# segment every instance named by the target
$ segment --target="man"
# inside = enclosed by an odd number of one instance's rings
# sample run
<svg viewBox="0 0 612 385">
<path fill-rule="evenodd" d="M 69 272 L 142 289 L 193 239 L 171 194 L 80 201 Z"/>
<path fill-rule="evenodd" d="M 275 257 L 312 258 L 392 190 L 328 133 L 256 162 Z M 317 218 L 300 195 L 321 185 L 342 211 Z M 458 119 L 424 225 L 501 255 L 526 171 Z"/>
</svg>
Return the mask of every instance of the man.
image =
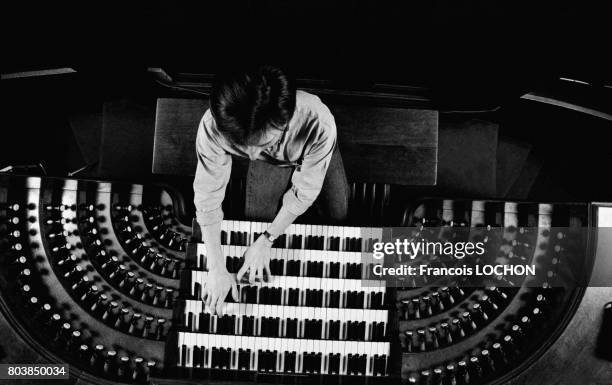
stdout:
<svg viewBox="0 0 612 385">
<path fill-rule="evenodd" d="M 215 79 L 210 99 L 210 109 L 206 111 L 199 125 L 196 143 L 198 161 L 194 185 L 194 199 L 197 220 L 202 230 L 202 239 L 207 248 L 208 279 L 201 291 L 211 312 L 220 314 L 228 291 L 238 301 L 237 284 L 247 272 L 250 282 L 263 281 L 265 275 L 270 276 L 269 263 L 273 241 L 318 199 L 317 206 L 333 223 L 345 219 L 348 202 L 348 185 L 336 144 L 336 128 L 333 116 L 317 96 L 295 89 L 292 81 L 279 68 L 264 66 L 256 69 L 219 76 Z M 267 231 L 254 240 L 244 255 L 244 262 L 235 279 L 226 269 L 225 258 L 221 251 L 220 240 L 221 223 L 223 216 L 221 206 L 231 171 L 232 155 L 250 158 L 247 192 L 251 201 L 277 209 L 279 197 L 283 193 L 280 207 Z M 278 183 L 278 176 L 287 171 L 293 169 L 289 186 Z"/>
</svg>

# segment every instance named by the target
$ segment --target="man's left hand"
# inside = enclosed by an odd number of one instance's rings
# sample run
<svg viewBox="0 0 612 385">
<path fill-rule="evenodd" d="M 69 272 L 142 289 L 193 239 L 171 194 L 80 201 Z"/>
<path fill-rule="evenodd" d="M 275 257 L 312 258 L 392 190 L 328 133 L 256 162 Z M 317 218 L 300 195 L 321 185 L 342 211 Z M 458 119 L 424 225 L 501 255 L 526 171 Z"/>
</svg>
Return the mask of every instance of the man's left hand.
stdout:
<svg viewBox="0 0 612 385">
<path fill-rule="evenodd" d="M 247 250 L 244 255 L 244 262 L 237 274 L 237 281 L 240 282 L 245 274 L 249 271 L 249 281 L 252 285 L 257 279 L 261 282 L 264 282 L 264 271 L 268 278 L 271 276 L 270 268 L 269 263 L 270 265 L 271 251 L 272 243 L 262 234 L 257 239 Z"/>
</svg>

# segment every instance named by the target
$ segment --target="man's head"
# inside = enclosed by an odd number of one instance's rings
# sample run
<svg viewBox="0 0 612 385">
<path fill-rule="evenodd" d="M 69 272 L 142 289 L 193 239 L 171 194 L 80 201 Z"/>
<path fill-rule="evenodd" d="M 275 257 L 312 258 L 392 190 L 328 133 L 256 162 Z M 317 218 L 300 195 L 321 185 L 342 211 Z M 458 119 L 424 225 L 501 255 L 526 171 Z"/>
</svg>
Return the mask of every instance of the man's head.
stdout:
<svg viewBox="0 0 612 385">
<path fill-rule="evenodd" d="M 217 76 L 213 84 L 210 102 L 211 111 L 220 132 L 229 140 L 240 145 L 265 148 L 279 138 L 292 116 L 295 106 L 295 85 L 280 69 L 270 66 L 263 66 L 245 71 L 237 71 Z"/>
</svg>

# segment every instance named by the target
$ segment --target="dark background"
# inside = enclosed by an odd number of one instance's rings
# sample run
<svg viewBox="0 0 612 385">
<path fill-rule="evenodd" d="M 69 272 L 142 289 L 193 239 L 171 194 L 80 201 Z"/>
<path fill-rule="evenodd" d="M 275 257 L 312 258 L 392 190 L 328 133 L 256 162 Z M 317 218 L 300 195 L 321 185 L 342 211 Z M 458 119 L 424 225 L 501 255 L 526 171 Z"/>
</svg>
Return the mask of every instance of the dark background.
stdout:
<svg viewBox="0 0 612 385">
<path fill-rule="evenodd" d="M 453 87 L 491 91 L 513 89 L 560 74 L 585 78 L 594 82 L 610 80 L 609 65 L 604 60 L 611 34 L 608 9 L 603 7 L 606 2 L 564 1 L 339 1 L 178 1 L 10 2 L 3 5 L 2 19 L 3 57 L 2 71 L 54 65 L 70 65 L 100 73 L 113 74 L 155 65 L 196 72 L 213 72 L 236 60 L 274 62 L 293 69 L 301 76 L 320 76 L 354 84 L 366 84 L 372 80 L 400 83 L 424 83 L 442 88 L 441 93 Z"/>
<path fill-rule="evenodd" d="M 87 163 L 87 157 L 98 149 L 94 144 L 89 150 L 78 147 L 72 134 L 76 127 L 101 126 L 103 103 L 119 100 L 139 100 L 147 109 L 159 93 L 145 69 L 160 66 L 169 72 L 213 73 L 236 63 L 271 63 L 281 65 L 298 77 L 329 80 L 339 89 L 368 90 L 375 82 L 424 87 L 433 108 L 443 111 L 463 111 L 459 117 L 447 114 L 440 119 L 443 126 L 463 127 L 472 117 L 498 124 L 500 137 L 528 144 L 539 168 L 535 187 L 515 193 L 520 198 L 575 200 L 612 199 L 607 176 L 612 154 L 606 138 L 611 122 L 518 99 L 531 90 L 550 89 L 561 76 L 588 82 L 591 103 L 612 105 L 612 65 L 606 56 L 612 34 L 606 2 L 562 1 L 423 1 L 419 2 L 341 1 L 134 1 L 112 2 L 14 2 L 2 5 L 2 73 L 65 66 L 77 69 L 77 78 L 58 84 L 39 80 L 2 82 L 3 111 L 0 165 L 43 162 L 50 175 L 64 176 Z M 451 167 L 473 150 L 456 150 L 447 162 Z M 502 106 L 495 114 L 465 115 L 465 111 L 489 110 Z M 449 189 L 434 194 L 457 194 Z M 106 177 L 120 180 L 121 173 Z"/>
</svg>

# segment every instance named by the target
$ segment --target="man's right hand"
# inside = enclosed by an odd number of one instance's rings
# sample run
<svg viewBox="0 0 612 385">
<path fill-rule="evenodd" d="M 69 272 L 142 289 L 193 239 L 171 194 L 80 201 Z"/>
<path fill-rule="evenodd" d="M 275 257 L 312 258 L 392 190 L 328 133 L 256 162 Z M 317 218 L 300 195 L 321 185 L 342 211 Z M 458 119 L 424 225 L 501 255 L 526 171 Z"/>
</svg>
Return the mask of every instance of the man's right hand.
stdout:
<svg viewBox="0 0 612 385">
<path fill-rule="evenodd" d="M 230 274 L 225 267 L 219 267 L 217 268 L 209 269 L 206 281 L 204 283 L 202 290 L 203 299 L 208 307 L 211 314 L 222 315 L 222 308 L 230 288 L 234 301 L 238 302 L 239 298 L 236 280 L 233 275 Z"/>
</svg>

